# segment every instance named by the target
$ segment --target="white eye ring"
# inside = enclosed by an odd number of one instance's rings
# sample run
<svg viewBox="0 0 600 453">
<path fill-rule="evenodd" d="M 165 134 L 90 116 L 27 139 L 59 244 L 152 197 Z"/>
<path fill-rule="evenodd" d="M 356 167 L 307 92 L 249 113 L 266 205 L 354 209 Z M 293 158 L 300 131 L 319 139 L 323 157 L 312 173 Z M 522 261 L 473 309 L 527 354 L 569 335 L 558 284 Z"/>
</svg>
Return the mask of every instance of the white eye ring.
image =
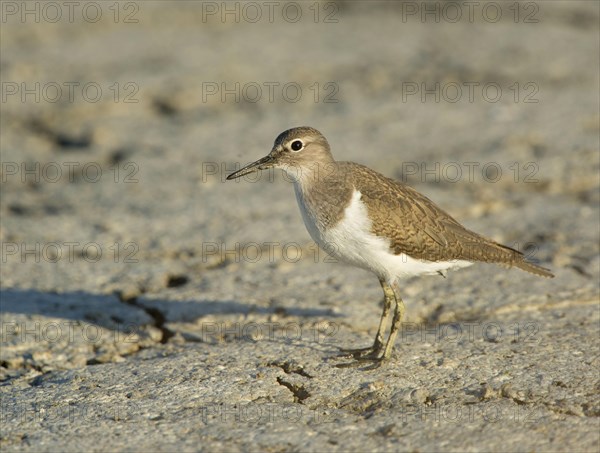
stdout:
<svg viewBox="0 0 600 453">
<path fill-rule="evenodd" d="M 290 148 L 292 152 L 297 152 L 301 151 L 304 147 L 304 143 L 300 140 L 296 139 L 297 140 L 292 141 L 290 145 Z M 299 144 L 299 148 L 298 146 Z"/>
</svg>

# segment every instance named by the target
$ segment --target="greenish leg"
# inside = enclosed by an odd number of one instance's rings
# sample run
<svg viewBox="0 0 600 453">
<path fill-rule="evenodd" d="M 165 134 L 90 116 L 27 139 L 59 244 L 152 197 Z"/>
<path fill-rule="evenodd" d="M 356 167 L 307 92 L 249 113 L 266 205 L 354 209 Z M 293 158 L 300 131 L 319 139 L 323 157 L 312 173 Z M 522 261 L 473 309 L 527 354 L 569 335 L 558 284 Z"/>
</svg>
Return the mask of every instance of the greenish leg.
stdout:
<svg viewBox="0 0 600 453">
<path fill-rule="evenodd" d="M 383 355 L 379 356 L 379 350 L 376 354 L 372 353 L 364 356 L 355 357 L 355 362 L 353 362 L 336 365 L 339 368 L 343 368 L 360 366 L 365 362 L 370 362 L 372 364 L 361 369 L 364 370 L 372 370 L 380 367 L 382 363 L 390 358 L 394 345 L 398 331 L 400 328 L 402 319 L 405 311 L 405 307 L 403 302 L 399 295 L 399 290 L 396 283 L 394 283 L 395 288 L 391 288 L 387 283 L 382 283 L 382 287 L 387 300 L 394 299 L 395 305 L 390 334 L 386 343 Z"/>
<path fill-rule="evenodd" d="M 378 356 L 383 349 L 383 337 L 389 315 L 391 308 L 392 301 L 396 299 L 393 290 L 385 281 L 380 279 L 380 284 L 384 293 L 384 306 L 377 333 L 373 345 L 370 347 L 355 349 L 341 349 L 342 353 L 342 356 Z"/>
<path fill-rule="evenodd" d="M 393 316 L 391 330 L 385 348 L 382 360 L 386 360 L 390 358 L 395 342 L 398 331 L 400 328 L 403 317 L 404 317 L 405 309 L 404 303 L 399 294 L 397 282 L 393 285 L 397 288 L 394 289 L 390 288 L 390 289 L 394 295 L 396 303 L 395 307 L 395 311 Z"/>
</svg>

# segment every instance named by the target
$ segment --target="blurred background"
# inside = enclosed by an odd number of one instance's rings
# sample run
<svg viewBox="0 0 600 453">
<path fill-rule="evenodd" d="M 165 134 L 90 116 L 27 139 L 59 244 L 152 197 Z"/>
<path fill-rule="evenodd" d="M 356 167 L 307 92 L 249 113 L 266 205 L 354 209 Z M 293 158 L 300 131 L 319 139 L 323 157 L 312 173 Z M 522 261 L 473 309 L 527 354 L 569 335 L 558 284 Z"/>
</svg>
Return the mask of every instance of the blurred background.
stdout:
<svg viewBox="0 0 600 453">
<path fill-rule="evenodd" d="M 196 339 L 199 319 L 228 320 L 285 316 L 311 323 L 347 316 L 349 326 L 374 330 L 379 314 L 379 289 L 373 275 L 327 263 L 305 231 L 290 184 L 277 171 L 225 184 L 226 174 L 268 153 L 277 134 L 293 126 L 309 125 L 326 135 L 336 159 L 356 161 L 416 187 L 469 227 L 523 251 L 558 274 L 550 282 L 488 266 L 466 270 L 454 281 L 425 280 L 407 283 L 408 319 L 446 321 L 514 302 L 505 296 L 517 290 L 562 300 L 589 300 L 598 296 L 599 108 L 599 2 L 569 1 L 542 2 L 389 2 L 369 1 L 245 2 L 158 1 L 88 2 L 2 2 L 0 74 L 2 82 L 0 239 L 3 335 L 2 380 L 36 376 L 47 371 L 118 361 L 140 349 L 181 344 Z M 136 343 L 69 341 L 51 343 L 25 340 L 5 330 L 51 320 L 92 324 L 108 332 L 135 325 Z M 475 281 L 496 282 L 504 289 L 483 296 L 485 288 L 466 290 Z M 445 285 L 454 285 L 455 307 L 445 312 Z"/>
<path fill-rule="evenodd" d="M 598 6 L 595 2 L 497 3 L 475 5 L 439 2 L 341 2 L 261 3 L 232 2 L 139 2 L 63 4 L 3 2 L 2 7 L 2 241 L 20 245 L 3 250 L 3 286 L 46 289 L 98 288 L 139 268 L 104 258 L 119 252 L 106 247 L 136 243 L 135 257 L 146 263 L 180 253 L 200 253 L 204 241 L 308 240 L 290 189 L 274 190 L 267 179 L 224 184 L 223 175 L 266 154 L 278 133 L 293 126 L 310 125 L 324 132 L 339 160 L 355 160 L 416 186 L 427 185 L 429 195 L 462 219 L 494 211 L 494 220 L 486 225 L 488 234 L 511 235 L 493 224 L 502 220 L 504 208 L 546 195 L 540 207 L 559 197 L 573 197 L 568 204 L 598 201 Z M 90 242 L 99 244 L 104 257 L 95 263 L 42 260 L 44 243 L 80 242 L 72 247 L 75 256 L 100 253 Z M 535 240 L 535 234 L 558 236 L 559 227 L 539 218 L 534 231 L 524 229 L 525 240 Z M 22 244 L 39 243 L 41 250 L 23 258 Z M 273 221 L 259 227 L 261 217 Z"/>
</svg>

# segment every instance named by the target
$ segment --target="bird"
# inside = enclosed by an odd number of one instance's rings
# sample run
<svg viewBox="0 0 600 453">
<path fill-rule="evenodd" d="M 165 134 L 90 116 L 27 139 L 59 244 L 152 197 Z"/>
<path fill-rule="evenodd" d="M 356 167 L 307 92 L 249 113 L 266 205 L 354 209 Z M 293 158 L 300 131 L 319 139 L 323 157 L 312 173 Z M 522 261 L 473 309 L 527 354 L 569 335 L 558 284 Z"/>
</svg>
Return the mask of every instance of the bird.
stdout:
<svg viewBox="0 0 600 453">
<path fill-rule="evenodd" d="M 341 262 L 370 271 L 377 276 L 384 295 L 383 310 L 373 345 L 358 349 L 341 349 L 342 355 L 354 361 L 335 365 L 342 368 L 368 363 L 367 369 L 377 368 L 390 359 L 396 338 L 405 310 L 404 303 L 400 295 L 400 280 L 407 277 L 438 274 L 445 276 L 447 271 L 463 268 L 478 262 L 493 263 L 508 267 L 514 267 L 542 277 L 555 277 L 550 270 L 527 260 L 521 252 L 492 240 L 468 229 L 428 198 L 409 186 L 385 176 L 361 164 L 334 160 L 328 140 L 316 129 L 304 126 L 289 129 L 278 135 L 269 154 L 228 175 L 226 179 L 231 180 L 256 172 L 275 167 L 283 170 L 293 182 L 297 202 L 305 225 L 312 239 L 331 256 Z M 391 325 L 386 341 L 384 337 L 391 313 Z"/>
</svg>

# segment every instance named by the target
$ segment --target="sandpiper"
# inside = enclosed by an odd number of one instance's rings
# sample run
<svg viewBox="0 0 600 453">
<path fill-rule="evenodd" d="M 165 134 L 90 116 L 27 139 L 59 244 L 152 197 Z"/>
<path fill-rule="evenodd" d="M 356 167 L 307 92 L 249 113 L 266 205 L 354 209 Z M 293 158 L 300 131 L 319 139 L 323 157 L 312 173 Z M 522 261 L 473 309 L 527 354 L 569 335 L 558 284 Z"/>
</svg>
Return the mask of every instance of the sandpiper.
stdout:
<svg viewBox="0 0 600 453">
<path fill-rule="evenodd" d="M 308 232 L 317 244 L 338 260 L 373 272 L 378 278 L 384 294 L 384 307 L 373 346 L 361 349 L 341 349 L 348 356 L 352 357 L 357 361 L 336 365 L 344 367 L 370 360 L 372 369 L 390 357 L 404 312 L 404 303 L 400 297 L 398 280 L 402 277 L 433 274 L 445 275 L 446 270 L 462 268 L 477 262 L 493 263 L 518 268 L 542 277 L 554 277 L 550 270 L 527 261 L 522 253 L 484 237 L 464 227 L 429 199 L 410 187 L 384 176 L 368 167 L 355 163 L 334 160 L 327 139 L 317 130 L 310 127 L 296 127 L 283 132 L 276 139 L 270 154 L 229 175 L 228 180 L 273 167 L 283 169 L 293 181 L 297 201 Z M 394 308 L 390 332 L 384 344 L 384 337 L 393 304 Z"/>
</svg>

